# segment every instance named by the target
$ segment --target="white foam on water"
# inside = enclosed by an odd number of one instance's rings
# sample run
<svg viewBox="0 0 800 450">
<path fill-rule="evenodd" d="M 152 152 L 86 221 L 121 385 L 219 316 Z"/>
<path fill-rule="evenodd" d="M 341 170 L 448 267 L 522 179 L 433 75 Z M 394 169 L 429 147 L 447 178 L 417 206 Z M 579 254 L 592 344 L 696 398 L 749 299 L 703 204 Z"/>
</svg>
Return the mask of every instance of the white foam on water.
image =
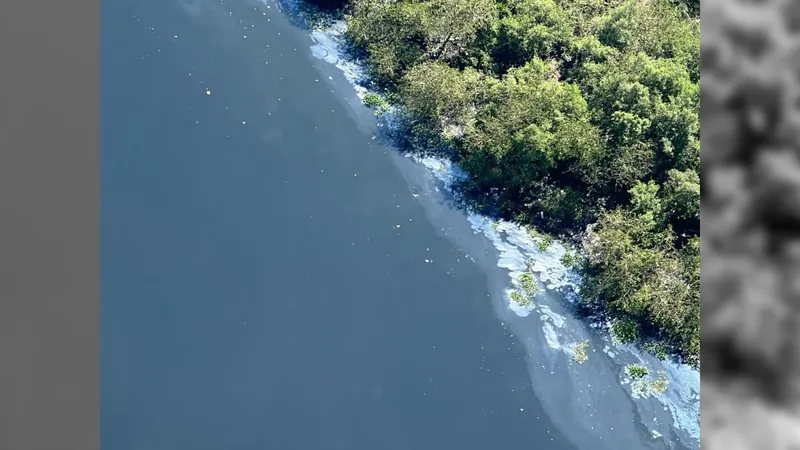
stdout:
<svg viewBox="0 0 800 450">
<path fill-rule="evenodd" d="M 364 74 L 362 68 L 356 63 L 342 56 L 341 48 L 347 26 L 345 22 L 336 22 L 324 30 L 316 29 L 311 31 L 310 34 L 313 44 L 311 48 L 312 55 L 336 67 L 341 70 L 345 77 L 355 88 L 359 97 L 363 99 L 364 94 L 368 91 L 360 84 Z"/>
<path fill-rule="evenodd" d="M 512 300 L 510 296 L 513 291 L 509 289 L 505 291 L 504 299 L 505 297 L 509 308 L 516 314 L 521 317 L 527 317 L 533 310 L 533 304 L 526 306 L 521 305 L 516 302 Z"/>
<path fill-rule="evenodd" d="M 545 340 L 550 347 L 555 350 L 562 350 L 563 348 L 560 342 L 557 334 L 553 326 L 550 322 L 544 322 L 542 326 L 543 332 L 544 332 Z"/>
<path fill-rule="evenodd" d="M 578 301 L 580 275 L 561 262 L 568 249 L 556 240 L 543 251 L 537 246 L 539 238 L 532 236 L 524 227 L 505 221 L 496 221 L 473 212 L 468 214 L 467 218 L 474 232 L 482 234 L 491 241 L 499 254 L 497 266 L 509 270 L 510 285 L 519 286 L 519 276 L 529 271 L 549 290 L 559 292 L 570 302 Z M 606 337 L 607 344 L 602 351 L 620 364 L 626 364 L 621 360 L 623 355 L 633 356 L 647 365 L 652 374 L 663 370 L 670 381 L 666 394 L 653 396 L 671 412 L 675 427 L 683 430 L 698 441 L 700 436 L 699 410 L 700 372 L 688 366 L 659 361 L 652 357 L 646 358 L 637 350 L 629 346 L 619 344 Z M 313 44 L 311 48 L 312 55 L 339 68 L 361 99 L 367 91 L 362 85 L 364 71 L 359 65 L 345 57 L 342 44 L 347 26 L 345 21 L 338 21 L 328 28 L 314 30 L 310 33 Z M 555 350 L 569 352 L 561 342 L 557 329 L 566 331 L 568 319 L 556 313 L 547 305 L 537 305 L 535 301 L 528 307 L 523 307 L 509 299 L 510 288 L 504 296 L 510 310 L 520 317 L 526 317 L 536 310 L 542 323 L 542 328 L 547 345 Z M 408 156 L 428 169 L 435 179 L 440 181 L 444 190 L 454 194 L 453 187 L 456 182 L 466 178 L 467 174 L 449 160 L 441 157 L 412 155 Z M 390 127 L 397 112 L 394 107 L 382 115 Z M 589 328 L 609 330 L 609 324 L 593 323 Z M 623 376 L 622 384 L 632 384 L 640 388 L 636 382 Z M 653 394 L 633 392 L 635 398 L 649 397 Z"/>
<path fill-rule="evenodd" d="M 671 381 L 662 401 L 670 411 L 676 424 L 692 436 L 699 440 L 701 431 L 699 422 L 700 406 L 700 372 L 686 365 L 680 365 L 670 361 L 663 363 L 667 377 Z"/>
<path fill-rule="evenodd" d="M 558 328 L 564 328 L 566 322 L 564 316 L 558 314 L 552 311 L 548 306 L 544 305 L 540 305 L 539 309 L 542 313 L 542 317 L 546 317 Z"/>
</svg>

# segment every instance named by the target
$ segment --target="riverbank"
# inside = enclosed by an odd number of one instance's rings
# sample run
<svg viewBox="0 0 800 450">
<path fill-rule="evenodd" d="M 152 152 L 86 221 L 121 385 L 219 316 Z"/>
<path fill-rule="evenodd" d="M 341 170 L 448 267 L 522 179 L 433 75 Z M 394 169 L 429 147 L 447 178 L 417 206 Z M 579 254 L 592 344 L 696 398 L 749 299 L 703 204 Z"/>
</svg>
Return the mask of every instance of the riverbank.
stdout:
<svg viewBox="0 0 800 450">
<path fill-rule="evenodd" d="M 552 376 L 554 370 L 566 370 L 582 383 L 592 383 L 592 378 L 585 372 L 598 359 L 610 360 L 614 368 L 610 374 L 636 404 L 640 414 L 653 416 L 650 426 L 657 441 L 675 429 L 689 448 L 695 445 L 690 443 L 699 439 L 699 372 L 685 365 L 661 361 L 629 345 L 617 343 L 610 333 L 610 323 L 606 320 L 589 321 L 576 315 L 581 278 L 579 273 L 562 263 L 568 247 L 555 240 L 544 248 L 540 239 L 531 235 L 526 228 L 512 222 L 495 220 L 472 211 L 466 211 L 466 218 L 473 233 L 483 235 L 496 249 L 498 257 L 494 264 L 507 272 L 506 286 L 500 294 L 503 309 L 513 312 L 515 317 L 536 319 L 540 325 L 538 330 L 549 350 L 538 354 L 550 361 L 545 372 Z M 352 86 L 355 96 L 363 101 L 369 91 L 362 67 L 342 51 L 346 22 L 330 20 L 308 30 L 312 40 L 311 52 L 314 56 L 338 68 Z M 459 196 L 456 186 L 466 175 L 450 160 L 437 156 L 411 153 L 404 155 L 428 169 L 438 183 L 434 189 L 445 191 L 450 198 Z M 641 389 L 642 384 L 628 375 L 625 368 L 633 363 L 647 367 L 652 377 L 663 371 L 669 383 L 664 393 Z M 522 275 L 535 272 L 540 290 L 531 303 L 523 306 L 512 300 L 511 292 L 520 288 Z M 397 107 L 390 107 L 377 120 L 385 139 L 390 139 L 397 115 Z M 587 353 L 590 363 L 584 367 L 576 358 L 580 344 L 591 340 Z M 592 400 L 592 395 L 574 393 L 572 401 Z M 532 357 L 532 375 L 539 368 L 542 361 Z M 527 336 L 525 340 L 530 341 L 537 337 Z M 572 417 L 562 410 L 563 417 Z M 364 108 L 354 103 L 354 109 Z M 534 377 L 543 382 L 544 376 Z M 600 396 L 593 399 L 600 404 Z M 521 329 L 521 335 L 530 334 Z M 594 426 L 588 421 L 587 429 Z"/>
<path fill-rule="evenodd" d="M 364 72 L 359 82 L 375 90 L 362 99 L 380 115 L 392 110 L 392 120 L 401 127 L 396 145 L 415 154 L 443 156 L 458 163 L 468 176 L 458 182 L 458 191 L 469 208 L 491 217 L 526 225 L 535 237 L 557 236 L 571 250 L 564 261 L 581 269 L 585 313 L 613 317 L 616 337 L 626 342 L 636 342 L 663 358 L 668 354 L 699 367 L 699 88 L 694 61 L 699 51 L 698 22 L 662 1 L 647 4 L 627 1 L 606 5 L 584 17 L 568 17 L 579 4 L 573 0 L 545 6 L 537 1 L 464 3 L 454 0 L 385 3 L 351 0 L 343 34 L 349 58 L 358 59 Z M 639 34 L 646 36 L 615 41 L 614 35 Z"/>
</svg>

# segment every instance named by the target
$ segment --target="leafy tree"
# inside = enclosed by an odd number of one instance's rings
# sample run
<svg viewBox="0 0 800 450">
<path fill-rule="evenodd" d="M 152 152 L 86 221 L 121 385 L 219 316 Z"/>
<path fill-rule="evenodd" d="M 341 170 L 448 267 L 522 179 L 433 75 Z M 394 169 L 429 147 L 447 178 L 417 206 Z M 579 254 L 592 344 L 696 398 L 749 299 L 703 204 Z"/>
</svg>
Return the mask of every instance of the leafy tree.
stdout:
<svg viewBox="0 0 800 450">
<path fill-rule="evenodd" d="M 449 61 L 466 51 L 475 40 L 479 30 L 490 25 L 496 18 L 496 8 L 493 0 L 441 0 L 425 2 L 408 0 L 391 2 L 380 0 L 358 0 L 353 3 L 348 19 L 348 35 L 357 49 L 366 54 L 372 74 L 380 84 L 391 86 L 395 85 L 409 68 L 421 62 L 433 59 Z"/>
<path fill-rule="evenodd" d="M 448 60 L 465 51 L 474 41 L 479 30 L 489 26 L 496 20 L 497 12 L 495 3 L 490 0 L 440 0 L 428 3 L 428 20 L 425 28 L 427 40 L 427 49 L 432 58 Z"/>
<path fill-rule="evenodd" d="M 652 180 L 646 183 L 639 181 L 630 189 L 631 199 L 631 211 L 646 220 L 652 221 L 653 225 L 662 222 L 663 206 L 658 194 L 660 187 Z"/>
<path fill-rule="evenodd" d="M 700 178 L 698 173 L 693 171 L 680 171 L 676 169 L 670 169 L 667 174 L 667 179 L 664 185 L 664 195 L 666 208 L 670 216 L 680 220 L 694 220 L 699 226 L 700 200 Z M 695 231 L 699 232 L 699 228 Z"/>
<path fill-rule="evenodd" d="M 520 67 L 535 57 L 544 58 L 557 55 L 565 50 L 573 36 L 573 31 L 567 13 L 552 0 L 514 0 L 507 4 L 508 14 L 500 19 L 496 25 L 497 39 L 497 45 L 494 51 L 494 59 L 499 63 L 498 72 L 505 73 L 510 67 Z"/>
<path fill-rule="evenodd" d="M 685 352 L 687 359 L 699 351 L 699 287 L 695 282 L 699 272 L 689 264 L 692 260 L 674 250 L 672 244 L 674 237 L 669 228 L 660 231 L 648 213 L 640 214 L 628 211 L 616 210 L 603 215 L 594 229 L 586 247 L 589 254 L 590 269 L 585 280 L 585 295 L 599 299 L 610 309 L 633 319 L 641 325 L 645 336 L 661 338 Z M 636 189 L 643 205 L 655 203 L 653 184 L 644 184 Z"/>
<path fill-rule="evenodd" d="M 700 49 L 694 47 L 699 44 L 699 20 L 691 21 L 685 19 L 674 7 L 664 0 L 629 0 L 610 10 L 598 20 L 597 35 L 600 41 L 623 52 L 633 54 L 642 52 L 652 57 L 661 58 L 677 57 L 682 59 L 691 58 L 691 53 Z"/>
<path fill-rule="evenodd" d="M 424 45 L 426 38 L 425 29 L 428 18 L 428 11 L 424 3 L 415 2 L 388 2 L 381 0 L 359 0 L 352 3 L 351 12 L 347 15 L 348 23 L 347 34 L 355 49 L 364 54 L 371 74 L 377 83 L 386 86 L 392 86 L 401 77 L 405 70 L 423 60 L 425 53 Z"/>
<path fill-rule="evenodd" d="M 473 128 L 475 123 L 477 92 L 481 85 L 481 74 L 473 69 L 459 70 L 440 62 L 430 61 L 416 66 L 409 70 L 403 78 L 400 89 L 400 95 L 403 105 L 411 116 L 425 124 L 437 132 L 446 134 L 450 137 L 459 137 Z"/>
</svg>

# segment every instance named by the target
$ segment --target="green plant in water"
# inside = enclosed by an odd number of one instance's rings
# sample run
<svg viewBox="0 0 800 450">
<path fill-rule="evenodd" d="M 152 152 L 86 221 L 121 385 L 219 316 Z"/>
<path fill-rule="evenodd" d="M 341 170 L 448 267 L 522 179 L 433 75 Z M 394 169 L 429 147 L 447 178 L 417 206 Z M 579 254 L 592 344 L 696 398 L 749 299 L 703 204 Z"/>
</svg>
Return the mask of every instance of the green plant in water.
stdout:
<svg viewBox="0 0 800 450">
<path fill-rule="evenodd" d="M 569 251 L 568 251 L 562 256 L 561 261 L 561 263 L 566 267 L 573 267 L 576 262 L 576 259 L 573 253 Z"/>
<path fill-rule="evenodd" d="M 529 298 L 519 291 L 514 289 L 509 295 L 510 299 L 516 303 L 520 306 L 525 308 L 530 307 L 532 303 Z"/>
<path fill-rule="evenodd" d="M 542 235 L 538 241 L 537 243 L 537 247 L 540 252 L 543 252 L 547 250 L 552 244 L 554 240 L 552 236 L 550 235 Z"/>
<path fill-rule="evenodd" d="M 668 380 L 664 371 L 659 371 L 659 375 L 656 379 L 651 382 L 651 388 L 654 393 L 661 394 L 665 393 L 669 384 L 669 380 Z"/>
<path fill-rule="evenodd" d="M 540 238 L 541 235 L 533 226 L 527 225 L 524 227 L 528 235 L 531 239 L 535 241 Z"/>
<path fill-rule="evenodd" d="M 585 341 L 575 344 L 573 348 L 573 360 L 579 364 L 584 362 L 588 359 L 588 355 L 589 341 L 585 339 Z"/>
<path fill-rule="evenodd" d="M 520 276 L 519 282 L 525 294 L 529 296 L 535 296 L 538 290 L 538 286 L 534 277 L 531 273 L 525 273 Z"/>
<path fill-rule="evenodd" d="M 625 367 L 625 371 L 628 376 L 634 380 L 642 379 L 648 376 L 649 372 L 647 368 L 641 365 L 636 364 L 632 364 Z"/>
<path fill-rule="evenodd" d="M 646 397 L 651 393 L 651 389 L 649 381 L 647 378 L 641 378 L 631 381 L 631 390 L 634 396 L 641 397 Z"/>
<path fill-rule="evenodd" d="M 652 341 L 644 344 L 643 347 L 644 350 L 652 354 L 662 361 L 667 359 L 669 354 L 668 349 L 664 343 Z"/>
<path fill-rule="evenodd" d="M 375 109 L 375 115 L 379 115 L 385 112 L 389 109 L 389 103 L 381 95 L 371 92 L 369 92 L 364 95 L 363 104 L 368 107 Z"/>
</svg>

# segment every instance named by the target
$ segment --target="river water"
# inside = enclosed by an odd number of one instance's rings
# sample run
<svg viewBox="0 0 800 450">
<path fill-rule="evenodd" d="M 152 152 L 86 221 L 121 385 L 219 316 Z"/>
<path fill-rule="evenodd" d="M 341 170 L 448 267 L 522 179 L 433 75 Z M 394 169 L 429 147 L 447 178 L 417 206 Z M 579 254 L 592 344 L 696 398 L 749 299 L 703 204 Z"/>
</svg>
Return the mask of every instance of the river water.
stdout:
<svg viewBox="0 0 800 450">
<path fill-rule="evenodd" d="M 103 1 L 101 49 L 102 307 L 102 443 L 104 450 L 250 450 L 469 449 L 680 448 L 686 434 L 662 423 L 663 439 L 653 438 L 641 414 L 658 410 L 637 405 L 618 381 L 619 367 L 599 350 L 579 371 L 547 343 L 550 336 L 535 315 L 520 317 L 505 306 L 502 293 L 508 283 L 508 267 L 498 267 L 498 244 L 475 230 L 482 226 L 447 204 L 445 188 L 422 164 L 397 154 L 377 137 L 377 120 L 357 103 L 354 89 L 339 69 L 316 57 L 308 32 L 291 24 L 278 5 L 230 1 L 147 0 L 135 3 Z M 557 324 L 566 315 L 555 292 L 543 295 Z"/>
</svg>

